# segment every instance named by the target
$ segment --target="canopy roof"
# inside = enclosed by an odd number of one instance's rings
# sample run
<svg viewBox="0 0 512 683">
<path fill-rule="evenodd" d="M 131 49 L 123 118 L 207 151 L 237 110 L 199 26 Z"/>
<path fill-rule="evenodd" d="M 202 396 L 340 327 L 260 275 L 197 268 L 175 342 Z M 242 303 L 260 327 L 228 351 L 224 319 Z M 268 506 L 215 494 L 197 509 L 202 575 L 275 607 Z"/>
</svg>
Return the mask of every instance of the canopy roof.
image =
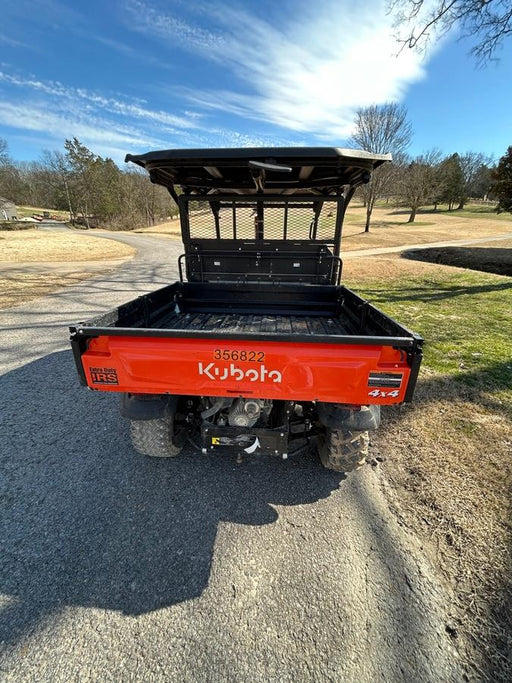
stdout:
<svg viewBox="0 0 512 683">
<path fill-rule="evenodd" d="M 185 194 L 211 195 L 226 194 L 262 194 L 281 195 L 303 194 L 322 195 L 337 194 L 343 187 L 352 189 L 368 181 L 374 169 L 393 158 L 388 154 L 372 154 L 364 151 L 330 147 L 301 147 L 277 148 L 250 148 L 186 149 L 157 151 L 139 155 L 126 155 L 125 161 L 131 161 L 148 171 L 152 182 L 162 185 L 175 194 L 175 186 L 180 186 Z"/>
</svg>

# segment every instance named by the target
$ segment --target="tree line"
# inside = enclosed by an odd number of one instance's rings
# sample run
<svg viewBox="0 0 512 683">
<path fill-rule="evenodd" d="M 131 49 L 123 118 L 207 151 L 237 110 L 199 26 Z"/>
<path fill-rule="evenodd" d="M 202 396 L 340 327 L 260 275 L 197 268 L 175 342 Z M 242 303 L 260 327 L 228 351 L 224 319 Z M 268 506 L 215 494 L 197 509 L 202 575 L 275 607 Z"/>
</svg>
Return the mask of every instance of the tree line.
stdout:
<svg viewBox="0 0 512 683">
<path fill-rule="evenodd" d="M 412 158 L 407 151 L 412 138 L 412 130 L 405 107 L 395 104 L 383 104 L 361 108 L 356 114 L 352 146 L 377 154 L 391 152 L 394 158 L 394 164 L 384 164 L 376 169 L 368 183 L 358 191 L 366 209 L 366 233 L 370 230 L 372 213 L 377 201 L 382 200 L 409 209 L 409 222 L 413 222 L 420 207 L 447 205 L 450 211 L 463 209 L 469 199 L 493 199 L 499 211 L 512 211 L 512 146 L 495 167 L 490 158 L 478 152 L 455 153 L 445 156 L 435 149 Z M 18 204 L 68 211 L 71 222 L 89 227 L 98 225 L 112 229 L 133 229 L 143 225 L 150 226 L 178 213 L 177 206 L 163 187 L 151 183 L 146 173 L 138 169 L 121 170 L 112 159 L 96 155 L 77 139 L 65 140 L 64 151 L 45 151 L 37 162 L 16 162 L 10 157 L 6 141 L 0 140 L 0 195 Z"/>
<path fill-rule="evenodd" d="M 37 162 L 16 162 L 10 157 L 7 143 L 0 139 L 0 195 L 22 206 L 31 206 L 68 211 L 71 223 L 91 227 L 98 225 L 112 229 L 134 229 L 143 225 L 150 226 L 177 214 L 177 206 L 163 187 L 152 184 L 144 171 L 133 168 L 122 171 L 111 158 L 103 158 L 90 150 L 77 139 L 65 140 L 64 151 L 45 151 Z"/>
<path fill-rule="evenodd" d="M 368 184 L 361 188 L 360 196 L 366 208 L 366 233 L 370 230 L 372 213 L 377 201 L 384 199 L 409 210 L 409 222 L 413 222 L 420 208 L 432 204 L 435 211 L 440 204 L 447 205 L 450 211 L 463 209 L 469 199 L 494 200 L 498 211 L 511 211 L 512 197 L 512 147 L 508 151 L 496 166 L 491 158 L 481 153 L 472 151 L 461 154 L 455 153 L 445 156 L 435 149 L 414 157 L 407 154 L 412 137 L 412 127 L 408 119 L 405 107 L 392 104 L 374 105 L 359 109 L 356 113 L 354 131 L 351 141 L 353 146 L 376 154 L 393 153 L 394 164 L 384 164 L 375 170 Z"/>
</svg>

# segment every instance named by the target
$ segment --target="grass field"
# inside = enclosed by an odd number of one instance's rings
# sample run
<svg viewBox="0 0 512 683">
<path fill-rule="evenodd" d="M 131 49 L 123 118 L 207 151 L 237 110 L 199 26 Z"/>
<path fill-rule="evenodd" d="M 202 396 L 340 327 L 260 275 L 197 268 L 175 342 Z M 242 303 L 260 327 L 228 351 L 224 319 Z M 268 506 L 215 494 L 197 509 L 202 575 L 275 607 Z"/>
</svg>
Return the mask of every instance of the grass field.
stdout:
<svg viewBox="0 0 512 683">
<path fill-rule="evenodd" d="M 386 456 L 382 466 L 388 495 L 392 506 L 402 523 L 416 532 L 441 568 L 455 595 L 452 635 L 465 645 L 468 657 L 481 680 L 511 680 L 510 636 L 512 632 L 512 317 L 512 278 L 437 265 L 407 262 L 402 259 L 371 258 L 346 262 L 346 283 L 385 311 L 426 338 L 425 355 L 414 404 L 385 411 L 382 428 L 374 436 L 374 452 Z"/>
<path fill-rule="evenodd" d="M 135 251 L 132 247 L 115 241 L 75 233 L 71 231 L 63 231 L 53 232 L 31 230 L 8 232 L 0 232 L 0 261 L 13 262 L 46 262 L 91 261 L 133 257 Z"/>
</svg>

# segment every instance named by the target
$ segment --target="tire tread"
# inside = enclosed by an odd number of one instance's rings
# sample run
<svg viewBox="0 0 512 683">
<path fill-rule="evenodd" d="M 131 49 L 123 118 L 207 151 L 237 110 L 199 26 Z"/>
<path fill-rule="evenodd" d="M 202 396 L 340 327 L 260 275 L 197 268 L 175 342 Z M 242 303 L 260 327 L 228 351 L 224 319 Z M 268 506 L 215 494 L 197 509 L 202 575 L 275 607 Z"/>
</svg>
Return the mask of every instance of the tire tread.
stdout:
<svg viewBox="0 0 512 683">
<path fill-rule="evenodd" d="M 177 457 L 183 448 L 173 443 L 173 420 L 171 416 L 151 420 L 132 420 L 130 426 L 130 433 L 133 447 L 138 452 L 144 455 L 163 458 L 168 457 Z"/>
<path fill-rule="evenodd" d="M 347 472 L 354 471 L 361 468 L 364 464 L 368 454 L 369 440 L 368 431 L 351 431 L 326 429 L 326 435 L 320 439 L 318 449 L 320 459 L 324 467 L 328 469 L 340 472 Z"/>
</svg>

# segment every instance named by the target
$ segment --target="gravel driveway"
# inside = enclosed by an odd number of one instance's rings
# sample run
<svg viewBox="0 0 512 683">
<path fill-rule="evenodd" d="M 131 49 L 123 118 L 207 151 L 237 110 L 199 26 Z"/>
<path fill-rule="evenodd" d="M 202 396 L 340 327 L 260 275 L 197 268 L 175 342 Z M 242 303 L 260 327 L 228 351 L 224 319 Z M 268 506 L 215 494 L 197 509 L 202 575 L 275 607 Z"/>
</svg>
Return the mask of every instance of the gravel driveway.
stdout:
<svg viewBox="0 0 512 683">
<path fill-rule="evenodd" d="M 0 314 L 1 334 L 0 417 L 1 587 L 0 639 L 2 643 L 1 678 L 12 681 L 144 680 L 199 681 L 461 681 L 457 655 L 447 632 L 449 597 L 422 550 L 390 514 L 380 489 L 379 472 L 369 467 L 347 478 L 323 470 L 311 454 L 286 461 L 259 457 L 237 466 L 229 456 L 203 456 L 191 450 L 172 462 L 146 459 L 133 452 L 114 396 L 89 391 L 79 386 L 67 340 L 67 325 L 101 312 L 176 278 L 176 258 L 181 245 L 158 237 L 122 235 L 114 237 L 138 247 L 138 256 L 115 271 Z"/>
</svg>

